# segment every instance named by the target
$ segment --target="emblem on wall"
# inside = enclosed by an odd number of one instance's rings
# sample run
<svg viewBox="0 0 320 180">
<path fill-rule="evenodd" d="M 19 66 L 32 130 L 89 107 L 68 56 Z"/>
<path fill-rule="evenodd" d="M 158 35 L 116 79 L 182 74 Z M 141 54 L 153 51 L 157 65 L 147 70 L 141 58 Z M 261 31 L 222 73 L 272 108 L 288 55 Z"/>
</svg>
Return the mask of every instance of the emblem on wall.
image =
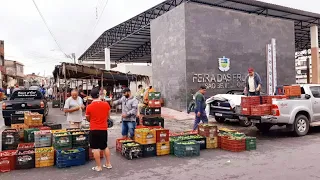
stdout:
<svg viewBox="0 0 320 180">
<path fill-rule="evenodd" d="M 230 59 L 225 57 L 224 55 L 223 57 L 218 59 L 219 65 L 219 69 L 220 71 L 225 72 L 229 70 L 230 68 Z"/>
</svg>

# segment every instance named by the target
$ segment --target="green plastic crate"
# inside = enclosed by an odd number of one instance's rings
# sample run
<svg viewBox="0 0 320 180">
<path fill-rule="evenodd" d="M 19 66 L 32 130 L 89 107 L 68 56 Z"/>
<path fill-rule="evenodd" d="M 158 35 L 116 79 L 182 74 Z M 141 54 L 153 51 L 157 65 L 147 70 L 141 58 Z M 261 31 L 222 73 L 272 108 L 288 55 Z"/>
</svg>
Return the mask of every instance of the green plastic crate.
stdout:
<svg viewBox="0 0 320 180">
<path fill-rule="evenodd" d="M 187 157 L 196 156 L 200 156 L 200 144 L 193 140 L 189 140 L 191 141 L 175 142 L 174 145 L 174 155 L 178 157 Z M 185 143 L 187 144 L 184 144 Z"/>
<path fill-rule="evenodd" d="M 256 137 L 246 137 L 246 150 L 248 151 L 252 150 L 256 150 Z"/>
<path fill-rule="evenodd" d="M 161 93 L 159 92 L 149 92 L 148 95 L 148 100 L 159 100 L 161 97 Z"/>
<path fill-rule="evenodd" d="M 64 132 L 62 133 L 54 133 L 53 136 L 53 145 L 54 149 L 59 150 L 71 149 L 72 147 L 72 134 L 71 136 L 70 132 Z"/>
<path fill-rule="evenodd" d="M 34 133 L 35 131 L 39 131 L 39 129 L 35 128 L 31 128 L 29 129 L 25 129 L 24 132 L 24 142 L 26 143 L 30 143 L 34 142 Z"/>
</svg>

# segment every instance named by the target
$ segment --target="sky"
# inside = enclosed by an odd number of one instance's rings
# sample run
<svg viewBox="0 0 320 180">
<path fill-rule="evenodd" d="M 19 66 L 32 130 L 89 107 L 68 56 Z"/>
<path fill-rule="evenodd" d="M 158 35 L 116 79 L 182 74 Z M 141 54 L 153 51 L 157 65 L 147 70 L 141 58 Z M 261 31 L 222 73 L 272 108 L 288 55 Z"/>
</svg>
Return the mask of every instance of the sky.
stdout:
<svg viewBox="0 0 320 180">
<path fill-rule="evenodd" d="M 74 52 L 77 58 L 106 30 L 164 1 L 165 0 L 34 0 L 46 22 L 55 39 L 51 35 L 44 22 L 38 12 L 32 0 L 0 0 L 0 40 L 5 40 L 5 59 L 14 60 L 21 62 L 25 65 L 25 74 L 32 73 L 43 75 L 51 75 L 55 65 L 62 61 L 69 62 L 74 62 L 70 59 L 64 57 Z M 319 0 L 306 0 L 302 1 L 284 0 L 260 0 L 266 2 L 281 5 L 312 12 L 320 13 L 320 10 L 317 5 Z"/>
</svg>

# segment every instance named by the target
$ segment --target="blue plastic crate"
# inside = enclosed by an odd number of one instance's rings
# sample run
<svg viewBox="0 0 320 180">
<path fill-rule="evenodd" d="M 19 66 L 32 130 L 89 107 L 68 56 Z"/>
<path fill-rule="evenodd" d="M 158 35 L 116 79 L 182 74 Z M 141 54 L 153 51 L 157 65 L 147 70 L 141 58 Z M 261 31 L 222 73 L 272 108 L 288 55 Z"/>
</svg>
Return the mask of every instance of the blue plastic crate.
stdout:
<svg viewBox="0 0 320 180">
<path fill-rule="evenodd" d="M 83 148 L 76 148 L 78 149 L 64 150 L 57 150 L 56 153 L 56 166 L 59 168 L 64 168 L 74 166 L 84 165 L 86 162 L 86 156 L 85 149 Z M 74 152 L 74 151 L 78 151 L 79 152 Z"/>
</svg>

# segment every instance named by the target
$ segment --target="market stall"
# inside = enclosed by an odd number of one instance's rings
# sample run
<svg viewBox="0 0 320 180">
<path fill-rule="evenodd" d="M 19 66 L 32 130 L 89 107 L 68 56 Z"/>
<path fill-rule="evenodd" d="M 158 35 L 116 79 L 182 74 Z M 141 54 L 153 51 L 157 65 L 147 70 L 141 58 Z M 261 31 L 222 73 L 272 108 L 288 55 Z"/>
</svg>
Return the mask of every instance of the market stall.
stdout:
<svg viewBox="0 0 320 180">
<path fill-rule="evenodd" d="M 58 90 L 56 90 L 57 94 L 56 98 L 59 102 L 60 107 L 64 102 L 68 95 L 68 89 L 69 91 L 73 88 L 77 88 L 80 85 L 82 85 L 87 96 L 90 94 L 90 90 L 94 87 L 103 87 L 107 92 L 108 96 L 112 95 L 112 97 L 117 97 L 117 94 L 119 87 L 129 87 L 130 82 L 142 82 L 149 83 L 150 81 L 148 76 L 135 74 L 125 73 L 109 70 L 105 70 L 89 66 L 82 65 L 70 63 L 62 63 L 56 66 L 53 72 L 54 79 Z"/>
</svg>

